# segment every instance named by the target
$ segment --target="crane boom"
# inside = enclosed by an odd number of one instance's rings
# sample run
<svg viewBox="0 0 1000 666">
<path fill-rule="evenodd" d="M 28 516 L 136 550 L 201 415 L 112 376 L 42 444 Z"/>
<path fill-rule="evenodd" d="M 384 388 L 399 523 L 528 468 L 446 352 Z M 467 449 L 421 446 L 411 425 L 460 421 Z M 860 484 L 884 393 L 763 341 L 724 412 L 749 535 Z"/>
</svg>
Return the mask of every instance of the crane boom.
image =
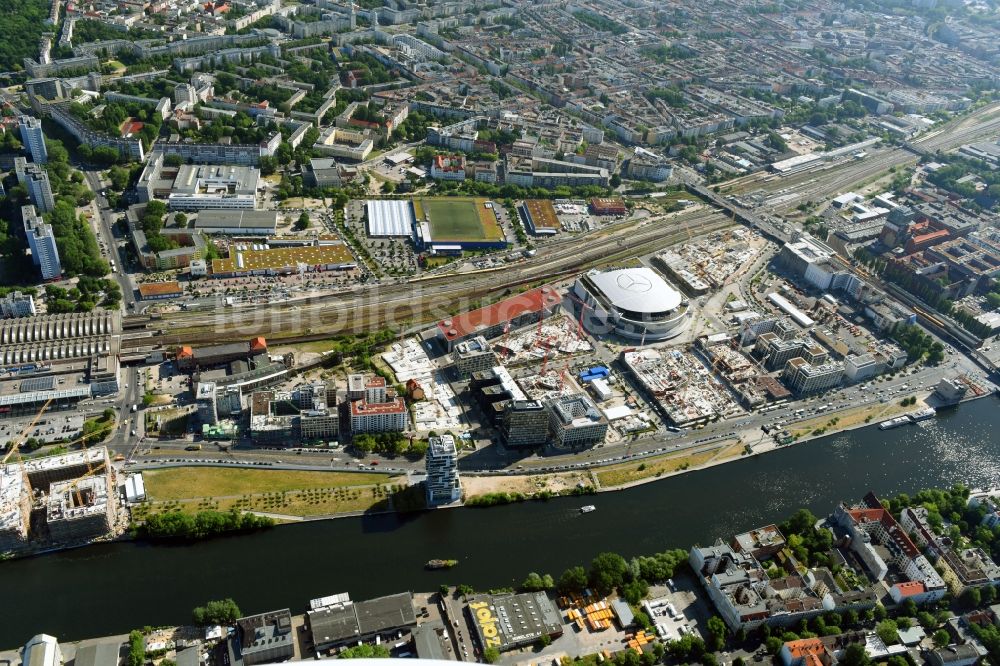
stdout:
<svg viewBox="0 0 1000 666">
<path fill-rule="evenodd" d="M 54 399 L 50 397 L 44 404 L 32 420 L 22 431 L 15 440 L 11 442 L 10 450 L 5 455 L 0 464 L 6 464 L 11 457 L 18 451 L 26 435 L 38 422 L 43 414 Z"/>
</svg>

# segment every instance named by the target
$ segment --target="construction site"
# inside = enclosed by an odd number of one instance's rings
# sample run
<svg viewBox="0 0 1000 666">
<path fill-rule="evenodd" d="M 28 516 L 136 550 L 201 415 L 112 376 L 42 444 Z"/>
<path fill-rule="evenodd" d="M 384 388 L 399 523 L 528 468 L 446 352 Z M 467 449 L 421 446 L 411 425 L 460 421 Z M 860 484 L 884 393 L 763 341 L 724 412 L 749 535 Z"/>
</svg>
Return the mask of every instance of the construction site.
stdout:
<svg viewBox="0 0 1000 666">
<path fill-rule="evenodd" d="M 741 228 L 731 228 L 658 253 L 652 260 L 653 265 L 673 280 L 690 296 L 699 296 L 713 290 L 718 290 L 743 274 L 767 247 L 767 241 L 749 230 Z"/>
<path fill-rule="evenodd" d="M 693 353 L 679 349 L 660 350 L 654 349 L 625 351 L 622 356 L 624 365 L 666 418 L 676 427 L 694 426 L 745 413 L 727 387 L 718 380 L 710 367 Z"/>
<path fill-rule="evenodd" d="M 126 511 L 118 500 L 116 475 L 104 446 L 60 455 L 25 461 L 9 462 L 10 453 L 0 466 L 0 552 L 19 554 L 83 543 L 97 539 L 121 535 L 127 525 Z"/>
<path fill-rule="evenodd" d="M 555 316 L 548 319 L 539 321 L 537 327 L 508 332 L 494 347 L 503 358 L 505 363 L 511 366 L 532 363 L 561 356 L 593 351 L 593 346 L 582 333 L 580 323 L 566 316 Z"/>
<path fill-rule="evenodd" d="M 93 540 L 121 534 L 128 525 L 127 511 L 118 500 L 118 486 L 107 448 L 103 446 L 88 448 L 88 439 L 101 436 L 114 426 L 114 419 L 105 420 L 106 427 L 99 427 L 66 444 L 66 448 L 79 447 L 78 450 L 25 460 L 20 451 L 28 436 L 43 418 L 45 412 L 58 401 L 50 396 L 40 407 L 34 417 L 9 444 L 7 451 L 0 462 L 0 553 L 24 554 L 85 543 Z"/>
</svg>

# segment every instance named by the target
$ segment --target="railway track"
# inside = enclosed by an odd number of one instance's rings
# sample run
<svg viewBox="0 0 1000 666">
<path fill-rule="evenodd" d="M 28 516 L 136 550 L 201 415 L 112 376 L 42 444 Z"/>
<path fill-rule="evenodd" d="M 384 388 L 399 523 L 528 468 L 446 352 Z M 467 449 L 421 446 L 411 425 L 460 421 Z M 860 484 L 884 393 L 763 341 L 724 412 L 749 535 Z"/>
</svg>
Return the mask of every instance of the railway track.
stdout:
<svg viewBox="0 0 1000 666">
<path fill-rule="evenodd" d="M 324 339 L 337 334 L 360 334 L 387 325 L 406 329 L 479 306 L 483 299 L 510 294 L 520 287 L 543 281 L 557 281 L 598 265 L 614 262 L 648 253 L 693 237 L 733 226 L 734 222 L 713 209 L 697 212 L 683 219 L 674 217 L 671 230 L 666 232 L 655 221 L 626 239 L 612 233 L 596 240 L 585 249 L 567 248 L 541 262 L 509 271 L 505 274 L 470 275 L 470 279 L 454 282 L 463 276 L 442 276 L 429 283 L 391 285 L 384 290 L 370 289 L 349 298 L 321 298 L 299 304 L 280 304 L 271 308 L 248 309 L 231 308 L 208 317 L 204 314 L 181 313 L 176 317 L 165 317 L 161 324 L 167 332 L 153 338 L 164 347 L 241 339 L 262 334 L 272 340 L 291 343 Z"/>
</svg>

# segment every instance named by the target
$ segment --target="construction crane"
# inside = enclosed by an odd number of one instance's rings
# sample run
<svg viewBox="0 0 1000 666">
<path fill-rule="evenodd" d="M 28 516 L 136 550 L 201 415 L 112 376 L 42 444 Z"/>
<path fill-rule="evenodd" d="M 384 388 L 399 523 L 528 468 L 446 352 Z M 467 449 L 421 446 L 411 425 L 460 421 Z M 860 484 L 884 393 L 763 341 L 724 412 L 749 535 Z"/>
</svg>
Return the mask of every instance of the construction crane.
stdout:
<svg viewBox="0 0 1000 666">
<path fill-rule="evenodd" d="M 561 397 L 563 390 L 565 382 L 565 377 L 568 371 L 569 367 L 570 359 L 569 355 L 567 355 L 564 363 L 559 375 L 558 393 Z"/>
<path fill-rule="evenodd" d="M 551 336 L 545 340 L 543 344 L 544 346 L 544 353 L 542 366 L 539 375 L 540 377 L 544 377 L 547 367 L 550 356 L 550 353 L 552 348 L 551 344 L 553 340 L 553 336 Z"/>
<path fill-rule="evenodd" d="M 511 323 L 509 319 L 505 324 L 503 330 L 503 337 L 501 343 L 501 347 L 505 354 L 506 355 L 513 355 L 508 345 L 508 341 L 511 327 Z"/>
<path fill-rule="evenodd" d="M 580 306 L 580 312 L 577 321 L 577 329 L 578 337 L 582 342 L 586 340 L 584 332 L 583 319 L 586 309 L 595 309 L 592 305 L 588 304 L 570 291 L 566 294 L 569 298 Z"/>
<path fill-rule="evenodd" d="M 54 399 L 50 397 L 42 406 L 31 422 L 23 429 L 16 439 L 11 442 L 10 448 L 0 463 L 5 465 L 13 455 L 17 453 L 27 434 L 38 422 L 43 414 Z"/>
<path fill-rule="evenodd" d="M 105 463 L 102 463 L 96 466 L 91 466 L 88 458 L 87 461 L 88 471 L 77 478 L 70 484 L 68 491 L 74 493 L 76 500 L 76 506 L 83 506 L 83 499 L 78 488 L 79 484 L 86 479 L 101 471 L 105 468 Z"/>
</svg>

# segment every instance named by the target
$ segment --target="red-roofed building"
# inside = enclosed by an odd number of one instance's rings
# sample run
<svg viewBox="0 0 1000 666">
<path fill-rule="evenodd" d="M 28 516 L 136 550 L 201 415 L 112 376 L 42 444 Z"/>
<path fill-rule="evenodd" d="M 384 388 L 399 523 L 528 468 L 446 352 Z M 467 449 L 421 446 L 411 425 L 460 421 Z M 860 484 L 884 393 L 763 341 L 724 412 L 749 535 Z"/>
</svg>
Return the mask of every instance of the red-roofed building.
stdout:
<svg viewBox="0 0 1000 666">
<path fill-rule="evenodd" d="M 598 215 L 625 215 L 627 212 L 627 208 L 623 199 L 616 197 L 605 197 L 603 198 L 592 198 L 590 201 L 590 209 L 593 214 Z"/>
<path fill-rule="evenodd" d="M 915 581 L 908 581 L 894 584 L 890 590 L 890 595 L 897 604 L 907 599 L 921 596 L 925 593 L 927 589 L 923 582 Z"/>
<path fill-rule="evenodd" d="M 230 10 L 230 5 L 226 2 L 208 2 L 203 5 L 204 11 L 215 16 L 223 14 Z"/>
<path fill-rule="evenodd" d="M 453 155 L 449 156 L 441 155 L 436 155 L 431 164 L 430 173 L 433 179 L 460 181 L 465 180 L 466 174 L 466 162 L 464 156 L 460 155 Z"/>
<path fill-rule="evenodd" d="M 402 398 L 397 398 L 391 401 L 379 403 L 371 403 L 364 400 L 357 400 L 350 403 L 351 432 L 355 434 L 364 433 L 391 432 L 400 432 L 408 428 L 408 412 L 405 402 Z"/>
<path fill-rule="evenodd" d="M 121 135 L 123 137 L 128 137 L 137 133 L 144 128 L 144 123 L 137 121 L 130 120 L 124 122 L 122 126 Z"/>
<path fill-rule="evenodd" d="M 936 601 L 943 597 L 947 590 L 946 584 L 930 562 L 920 551 L 903 528 L 872 492 L 864 496 L 862 506 L 848 508 L 842 504 L 837 507 L 833 517 L 834 521 L 848 533 L 845 544 L 858 556 L 874 580 L 879 581 L 886 580 L 892 570 L 906 579 L 892 586 L 889 591 L 895 597 L 911 599 L 918 604 Z"/>
<path fill-rule="evenodd" d="M 831 666 L 834 662 L 833 656 L 822 641 L 818 638 L 809 638 L 785 642 L 779 654 L 784 666 Z"/>
<path fill-rule="evenodd" d="M 907 242 L 905 246 L 905 252 L 910 253 L 915 252 L 948 240 L 951 236 L 950 230 L 944 229 L 938 229 L 922 234 L 912 236 Z"/>
<path fill-rule="evenodd" d="M 550 286 L 544 286 L 504 300 L 492 305 L 439 321 L 437 334 L 450 352 L 455 344 L 479 335 L 489 339 L 497 337 L 512 328 L 516 328 L 536 322 L 557 313 L 563 299 L 556 289 Z"/>
</svg>

